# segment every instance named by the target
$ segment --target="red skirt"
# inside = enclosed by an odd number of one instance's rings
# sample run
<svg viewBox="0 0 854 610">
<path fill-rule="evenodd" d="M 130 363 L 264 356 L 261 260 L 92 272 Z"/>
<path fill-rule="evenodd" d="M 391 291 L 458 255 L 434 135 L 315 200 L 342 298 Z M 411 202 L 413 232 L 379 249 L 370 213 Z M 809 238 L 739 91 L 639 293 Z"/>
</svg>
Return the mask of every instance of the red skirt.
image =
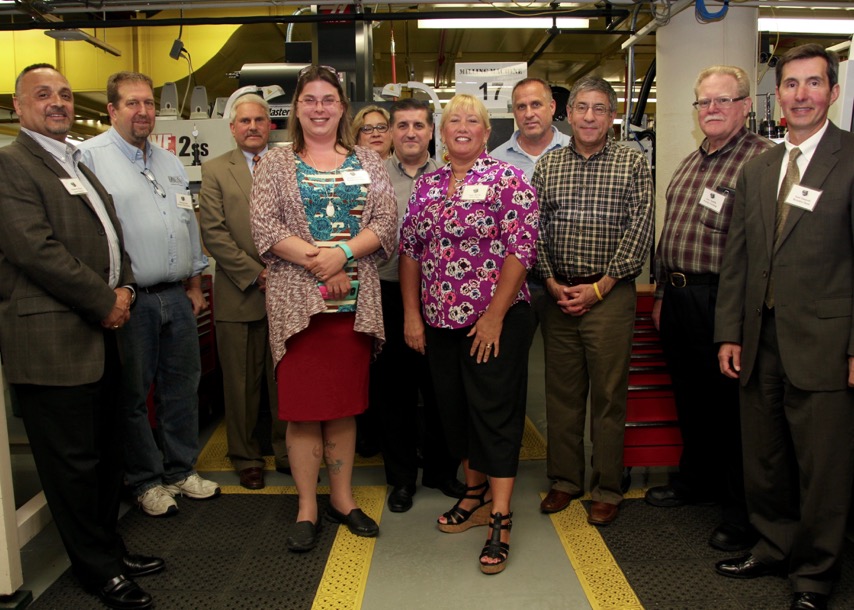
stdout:
<svg viewBox="0 0 854 610">
<path fill-rule="evenodd" d="M 369 366 L 373 343 L 373 337 L 354 331 L 355 313 L 322 313 L 312 316 L 308 327 L 287 340 L 287 351 L 277 366 L 278 402 L 279 418 L 286 421 L 327 421 L 356 415 L 366 411 L 368 404 Z"/>
</svg>

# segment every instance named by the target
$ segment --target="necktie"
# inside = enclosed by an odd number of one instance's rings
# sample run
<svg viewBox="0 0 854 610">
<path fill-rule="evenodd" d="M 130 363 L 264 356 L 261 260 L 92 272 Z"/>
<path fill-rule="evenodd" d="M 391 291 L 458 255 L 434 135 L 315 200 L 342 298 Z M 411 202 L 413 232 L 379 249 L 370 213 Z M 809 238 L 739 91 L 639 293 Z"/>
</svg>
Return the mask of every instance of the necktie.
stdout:
<svg viewBox="0 0 854 610">
<path fill-rule="evenodd" d="M 789 151 L 789 156 L 787 168 L 777 197 L 776 216 L 774 240 L 774 251 L 777 248 L 790 208 L 785 202 L 793 186 L 799 183 L 800 179 L 800 172 L 797 163 L 797 159 L 801 153 L 800 149 L 796 147 Z M 773 250 L 772 252 L 772 270 L 766 290 L 765 301 L 766 307 L 770 309 L 774 307 Z"/>
<path fill-rule="evenodd" d="M 261 156 L 257 154 L 253 156 L 252 161 L 253 162 L 252 167 L 252 172 L 254 176 L 257 166 L 261 159 Z"/>
<path fill-rule="evenodd" d="M 789 152 L 788 167 L 778 194 L 777 200 L 775 234 L 775 249 L 778 244 L 790 207 L 784 203 L 792 187 L 800 182 L 800 173 L 797 163 L 797 159 L 801 153 L 800 149 L 796 147 Z"/>
</svg>

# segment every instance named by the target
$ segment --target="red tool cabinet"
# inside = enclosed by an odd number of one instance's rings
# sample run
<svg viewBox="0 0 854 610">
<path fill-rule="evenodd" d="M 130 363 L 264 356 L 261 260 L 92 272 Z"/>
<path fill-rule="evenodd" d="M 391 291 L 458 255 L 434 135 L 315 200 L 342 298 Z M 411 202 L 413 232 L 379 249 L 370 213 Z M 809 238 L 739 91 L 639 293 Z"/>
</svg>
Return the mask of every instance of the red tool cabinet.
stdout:
<svg viewBox="0 0 854 610">
<path fill-rule="evenodd" d="M 630 367 L 624 450 L 624 465 L 628 468 L 635 466 L 677 466 L 681 455 L 682 443 L 670 378 L 666 368 L 659 336 L 652 322 L 653 293 L 651 286 L 638 286 L 637 310 Z"/>
</svg>

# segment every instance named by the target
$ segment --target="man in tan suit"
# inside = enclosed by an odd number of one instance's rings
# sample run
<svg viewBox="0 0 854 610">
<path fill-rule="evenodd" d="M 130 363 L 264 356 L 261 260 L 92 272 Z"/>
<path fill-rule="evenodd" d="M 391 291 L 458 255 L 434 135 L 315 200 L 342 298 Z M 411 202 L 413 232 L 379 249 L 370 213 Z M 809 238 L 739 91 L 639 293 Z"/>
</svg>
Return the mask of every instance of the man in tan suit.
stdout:
<svg viewBox="0 0 854 610">
<path fill-rule="evenodd" d="M 837 56 L 815 43 L 793 48 L 781 58 L 776 68 L 777 96 L 789 128 L 785 142 L 747 163 L 738 181 L 731 225 L 722 266 L 716 313 L 715 341 L 721 344 L 718 359 L 723 374 L 740 380 L 745 489 L 749 516 L 760 537 L 747 556 L 717 562 L 717 573 L 734 578 L 750 578 L 774 574 L 787 574 L 793 589 L 792 610 L 824 610 L 837 573 L 845 535 L 854 473 L 854 279 L 854 137 L 827 120 L 828 110 L 839 95 Z"/>
<path fill-rule="evenodd" d="M 228 455 L 240 477 L 240 484 L 249 489 L 264 488 L 264 459 L 258 440 L 253 436 L 262 400 L 262 385 L 266 382 L 266 393 L 272 420 L 272 441 L 277 471 L 289 473 L 285 440 L 286 424 L 278 418 L 274 368 L 269 344 L 264 292 L 266 287 L 267 270 L 260 259 L 252 239 L 249 221 L 249 203 L 254 169 L 266 153 L 270 126 L 269 105 L 258 95 L 250 94 L 239 97 L 231 108 L 230 127 L 238 148 L 203 164 L 200 196 L 201 231 L 205 246 L 216 261 L 216 269 L 213 300 L 218 351 L 223 374 L 225 417 L 228 441 Z"/>
</svg>

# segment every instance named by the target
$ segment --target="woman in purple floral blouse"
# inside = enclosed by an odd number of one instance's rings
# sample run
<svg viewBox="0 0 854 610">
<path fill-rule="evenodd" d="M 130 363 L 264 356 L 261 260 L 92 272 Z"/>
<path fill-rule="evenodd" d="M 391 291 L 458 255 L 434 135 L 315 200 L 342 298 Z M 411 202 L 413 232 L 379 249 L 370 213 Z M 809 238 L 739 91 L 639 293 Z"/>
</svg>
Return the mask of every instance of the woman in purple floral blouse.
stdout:
<svg viewBox="0 0 854 610">
<path fill-rule="evenodd" d="M 491 127 L 485 106 L 474 96 L 459 93 L 445 107 L 439 128 L 450 160 L 443 168 L 421 177 L 415 185 L 401 231 L 400 277 L 405 309 L 404 333 L 408 346 L 428 356 L 446 436 L 452 453 L 462 461 L 468 490 L 465 496 L 437 520 L 441 532 L 457 533 L 478 525 L 490 525 L 490 534 L 480 556 L 480 569 L 487 574 L 502 572 L 508 559 L 511 518 L 510 506 L 524 427 L 528 350 L 533 325 L 525 276 L 535 262 L 538 219 L 537 196 L 520 170 L 485 153 Z"/>
</svg>

